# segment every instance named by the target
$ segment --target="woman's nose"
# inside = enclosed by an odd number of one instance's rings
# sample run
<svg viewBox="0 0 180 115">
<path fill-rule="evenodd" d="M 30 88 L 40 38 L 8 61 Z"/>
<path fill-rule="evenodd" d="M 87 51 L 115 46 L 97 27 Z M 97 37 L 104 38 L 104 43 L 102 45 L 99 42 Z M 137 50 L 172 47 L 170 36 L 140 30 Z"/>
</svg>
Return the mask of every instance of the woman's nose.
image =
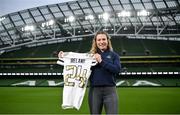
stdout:
<svg viewBox="0 0 180 115">
<path fill-rule="evenodd" d="M 100 40 L 100 43 L 103 43 L 103 40 Z"/>
</svg>

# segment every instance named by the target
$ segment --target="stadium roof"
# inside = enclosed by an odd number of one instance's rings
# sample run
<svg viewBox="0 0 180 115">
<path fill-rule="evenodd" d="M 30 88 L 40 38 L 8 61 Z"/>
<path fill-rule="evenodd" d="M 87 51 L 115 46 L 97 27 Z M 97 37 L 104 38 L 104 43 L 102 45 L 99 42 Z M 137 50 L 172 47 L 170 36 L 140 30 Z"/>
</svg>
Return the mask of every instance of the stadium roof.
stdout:
<svg viewBox="0 0 180 115">
<path fill-rule="evenodd" d="M 1 0 L 0 9 L 1 13 L 0 11 L 0 16 L 15 12 L 21 11 L 22 10 L 31 8 L 35 7 L 39 7 L 40 6 L 54 4 L 66 2 L 72 1 L 74 0 L 25 0 L 27 1 L 23 0 L 11 0 L 11 2 L 8 1 L 10 0 Z"/>
<path fill-rule="evenodd" d="M 180 0 L 77 0 L 79 1 L 74 1 L 56 4 L 42 6 L 24 10 L 9 14 L 0 17 L 0 51 L 12 48 L 24 46 L 31 44 L 37 43 L 41 43 L 45 44 L 50 42 L 51 43 L 56 43 L 65 39 L 70 38 L 79 38 L 93 35 L 100 30 L 107 31 L 110 35 L 115 36 L 126 36 L 130 38 L 141 38 L 145 39 L 148 38 L 157 39 L 176 40 L 180 40 Z"/>
</svg>

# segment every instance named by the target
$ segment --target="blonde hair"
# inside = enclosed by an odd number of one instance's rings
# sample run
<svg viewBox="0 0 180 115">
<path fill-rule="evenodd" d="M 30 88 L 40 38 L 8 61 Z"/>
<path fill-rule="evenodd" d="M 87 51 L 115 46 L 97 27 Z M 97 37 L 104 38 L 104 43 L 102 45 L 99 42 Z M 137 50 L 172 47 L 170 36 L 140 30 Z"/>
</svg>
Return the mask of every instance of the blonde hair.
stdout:
<svg viewBox="0 0 180 115">
<path fill-rule="evenodd" d="M 97 53 L 98 49 L 96 42 L 97 35 L 102 34 L 106 35 L 108 43 L 107 49 L 111 51 L 113 51 L 112 45 L 111 42 L 110 37 L 107 33 L 103 31 L 100 31 L 96 33 L 93 39 L 91 48 L 90 53 L 94 54 Z"/>
</svg>

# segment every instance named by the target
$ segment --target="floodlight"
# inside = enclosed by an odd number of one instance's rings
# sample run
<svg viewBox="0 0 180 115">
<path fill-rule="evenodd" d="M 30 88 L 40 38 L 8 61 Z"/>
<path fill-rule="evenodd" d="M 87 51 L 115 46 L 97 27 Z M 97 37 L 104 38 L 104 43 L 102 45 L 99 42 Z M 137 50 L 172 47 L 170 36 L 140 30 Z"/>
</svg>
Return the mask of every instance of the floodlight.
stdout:
<svg viewBox="0 0 180 115">
<path fill-rule="evenodd" d="M 123 29 L 123 30 L 127 30 L 127 29 L 126 25 Z"/>
<path fill-rule="evenodd" d="M 138 14 L 136 15 L 141 16 L 147 16 L 151 13 L 145 10 L 142 10 L 136 13 Z"/>
<path fill-rule="evenodd" d="M 85 30 L 85 32 L 89 32 L 89 30 Z"/>
<path fill-rule="evenodd" d="M 46 25 L 46 23 L 42 23 L 41 26 L 44 28 Z"/>
<path fill-rule="evenodd" d="M 47 22 L 49 26 L 53 25 L 55 23 L 54 20 L 51 20 Z"/>
<path fill-rule="evenodd" d="M 44 28 L 45 27 L 53 26 L 52 25 L 56 22 L 54 20 L 50 20 L 47 22 L 45 22 L 40 25 Z"/>
<path fill-rule="evenodd" d="M 74 16 L 70 16 L 68 19 L 69 22 L 73 22 L 75 19 L 75 17 Z"/>
<path fill-rule="evenodd" d="M 102 17 L 106 22 L 109 18 L 109 14 L 108 13 L 104 13 L 102 16 Z"/>
<path fill-rule="evenodd" d="M 28 25 L 24 27 L 23 26 L 22 31 L 33 31 L 35 29 L 33 25 Z"/>
<path fill-rule="evenodd" d="M 4 20 L 5 19 L 7 18 L 3 17 L 0 17 L 0 22 Z"/>
<path fill-rule="evenodd" d="M 64 22 L 68 22 L 68 18 L 66 18 L 65 17 Z"/>
<path fill-rule="evenodd" d="M 98 15 L 99 20 L 100 19 L 104 19 L 106 22 L 109 18 L 109 14 L 107 13 L 102 14 Z"/>
<path fill-rule="evenodd" d="M 104 28 L 103 31 L 108 31 L 109 29 L 108 28 Z"/>
<path fill-rule="evenodd" d="M 123 11 L 119 13 L 118 12 L 118 17 L 130 17 L 131 16 L 131 12 L 127 11 Z"/>
<path fill-rule="evenodd" d="M 94 16 L 92 15 L 87 15 L 89 16 L 85 16 L 85 20 L 94 20 Z"/>
<path fill-rule="evenodd" d="M 75 21 L 75 17 L 74 16 L 70 16 L 67 18 L 65 18 L 64 22 L 67 22 L 65 23 L 70 22 L 71 22 Z"/>
</svg>

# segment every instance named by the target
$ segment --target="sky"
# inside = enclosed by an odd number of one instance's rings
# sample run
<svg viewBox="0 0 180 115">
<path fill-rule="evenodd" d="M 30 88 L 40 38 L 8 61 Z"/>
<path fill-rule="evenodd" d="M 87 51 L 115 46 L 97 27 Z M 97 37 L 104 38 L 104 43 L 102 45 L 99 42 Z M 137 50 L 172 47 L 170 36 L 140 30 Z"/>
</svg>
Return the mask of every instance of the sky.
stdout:
<svg viewBox="0 0 180 115">
<path fill-rule="evenodd" d="M 26 9 L 27 9 L 40 6 L 52 4 L 61 3 L 71 1 L 75 1 L 73 0 L 0 0 L 0 16 L 1 16 L 11 13 Z"/>
</svg>

